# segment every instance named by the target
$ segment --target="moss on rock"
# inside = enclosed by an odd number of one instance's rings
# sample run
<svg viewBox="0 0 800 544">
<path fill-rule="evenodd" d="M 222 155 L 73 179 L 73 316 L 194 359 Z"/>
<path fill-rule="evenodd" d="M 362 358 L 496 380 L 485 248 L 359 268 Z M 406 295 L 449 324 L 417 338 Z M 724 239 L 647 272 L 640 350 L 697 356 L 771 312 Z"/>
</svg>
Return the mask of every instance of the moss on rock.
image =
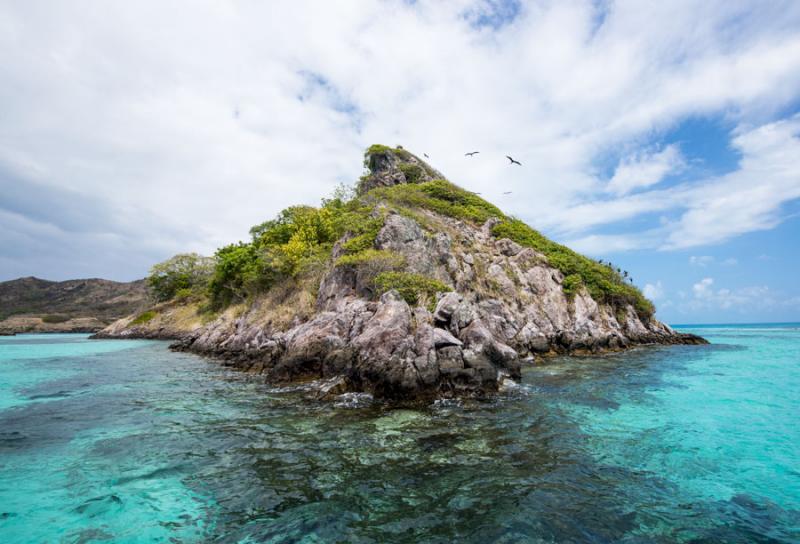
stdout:
<svg viewBox="0 0 800 544">
<path fill-rule="evenodd" d="M 149 310 L 140 314 L 135 318 L 131 321 L 130 325 L 141 325 L 147 323 L 155 318 L 157 314 L 157 312 L 153 310 Z"/>
<path fill-rule="evenodd" d="M 415 305 L 421 302 L 431 302 L 437 293 L 452 291 L 450 287 L 438 280 L 423 275 L 404 272 L 384 272 L 375 277 L 374 282 L 377 293 L 381 294 L 393 289 L 397 290 L 406 302 L 411 305 Z"/>
</svg>

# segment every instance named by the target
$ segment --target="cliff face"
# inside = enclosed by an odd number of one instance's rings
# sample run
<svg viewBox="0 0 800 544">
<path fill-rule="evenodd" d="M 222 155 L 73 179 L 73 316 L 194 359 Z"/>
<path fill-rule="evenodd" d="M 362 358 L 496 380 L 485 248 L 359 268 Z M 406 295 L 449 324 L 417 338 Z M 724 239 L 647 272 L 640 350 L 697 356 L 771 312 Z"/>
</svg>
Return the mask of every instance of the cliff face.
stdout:
<svg viewBox="0 0 800 544">
<path fill-rule="evenodd" d="M 372 146 L 365 161 L 371 172 L 361 180 L 358 199 L 372 207 L 371 218 L 379 218 L 380 228 L 366 249 L 349 253 L 354 236 L 347 232 L 334 246 L 327 264 L 310 290 L 291 282 L 230 309 L 205 324 L 186 306 L 172 304 L 157 310 L 151 320 L 135 325 L 133 317 L 118 321 L 100 333 L 105 337 L 168 337 L 178 339 L 177 348 L 226 358 L 233 365 L 276 382 L 324 378 L 325 392 L 365 391 L 388 398 L 426 397 L 484 393 L 497 390 L 505 380 L 518 380 L 523 359 L 545 353 L 583 353 L 622 349 L 641 344 L 706 343 L 699 337 L 677 333 L 654 318 L 648 301 L 613 272 L 541 237 L 472 194 L 440 180 L 441 174 L 405 150 Z M 520 243 L 499 234 L 510 232 Z"/>
<path fill-rule="evenodd" d="M 91 332 L 100 330 L 121 317 L 145 308 L 149 303 L 144 280 L 124 283 L 100 279 L 84 279 L 55 282 L 32 277 L 0 282 L 0 333 L 39 332 Z"/>
</svg>

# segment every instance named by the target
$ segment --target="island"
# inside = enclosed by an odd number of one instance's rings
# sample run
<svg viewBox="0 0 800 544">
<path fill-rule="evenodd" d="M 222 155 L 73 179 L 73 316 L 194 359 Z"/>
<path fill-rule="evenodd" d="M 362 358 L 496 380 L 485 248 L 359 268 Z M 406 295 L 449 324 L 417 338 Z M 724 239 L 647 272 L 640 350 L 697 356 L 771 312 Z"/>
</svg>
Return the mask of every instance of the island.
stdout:
<svg viewBox="0 0 800 544">
<path fill-rule="evenodd" d="M 552 241 L 517 218 L 509 216 L 477 194 L 453 184 L 428 163 L 402 147 L 372 145 L 364 155 L 365 172 L 352 192 L 343 187 L 317 207 L 297 206 L 286 209 L 274 219 L 251 228 L 251 240 L 220 248 L 213 259 L 183 254 L 154 268 L 148 280 L 157 301 L 152 307 L 119 320 L 97 333 L 97 338 L 159 338 L 176 340 L 172 348 L 220 358 L 243 371 L 261 375 L 270 383 L 314 382 L 322 397 L 360 391 L 385 399 L 422 399 L 491 394 L 520 380 L 522 365 L 549 354 L 590 354 L 653 344 L 703 344 L 707 341 L 695 335 L 678 333 L 655 318 L 653 306 L 620 268 L 610 263 L 590 259 Z"/>
</svg>

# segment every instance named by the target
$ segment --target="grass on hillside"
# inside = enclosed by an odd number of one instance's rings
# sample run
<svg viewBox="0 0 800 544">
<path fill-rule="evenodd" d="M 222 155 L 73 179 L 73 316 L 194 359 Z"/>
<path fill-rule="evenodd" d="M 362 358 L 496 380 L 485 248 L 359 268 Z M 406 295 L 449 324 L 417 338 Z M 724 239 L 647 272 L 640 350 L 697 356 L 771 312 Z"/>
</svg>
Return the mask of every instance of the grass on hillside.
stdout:
<svg viewBox="0 0 800 544">
<path fill-rule="evenodd" d="M 411 208 L 418 207 L 478 225 L 493 217 L 500 219 L 500 223 L 493 227 L 492 234 L 498 238 L 508 238 L 525 247 L 529 247 L 546 256 L 550 264 L 565 275 L 563 286 L 566 296 L 573 297 L 583 285 L 595 300 L 619 307 L 625 304 L 632 304 L 642 319 L 648 319 L 654 314 L 654 307 L 634 285 L 627 283 L 621 275 L 609 265 L 601 264 L 549 239 L 520 220 L 506 215 L 498 208 L 480 197 L 445 180 L 436 180 L 426 183 L 398 185 L 373 189 L 367 195 L 400 206 Z"/>
<path fill-rule="evenodd" d="M 155 318 L 158 313 L 152 310 L 148 310 L 140 314 L 130 322 L 130 325 L 139 325 L 147 323 Z"/>
<path fill-rule="evenodd" d="M 423 275 L 404 272 L 391 271 L 393 272 L 383 272 L 377 275 L 373 281 L 378 293 L 384 293 L 392 289 L 396 289 L 403 299 L 410 305 L 415 305 L 418 303 L 427 303 L 431 311 L 437 293 L 442 293 L 452 291 L 450 287 L 443 283 L 435 279 Z"/>
</svg>

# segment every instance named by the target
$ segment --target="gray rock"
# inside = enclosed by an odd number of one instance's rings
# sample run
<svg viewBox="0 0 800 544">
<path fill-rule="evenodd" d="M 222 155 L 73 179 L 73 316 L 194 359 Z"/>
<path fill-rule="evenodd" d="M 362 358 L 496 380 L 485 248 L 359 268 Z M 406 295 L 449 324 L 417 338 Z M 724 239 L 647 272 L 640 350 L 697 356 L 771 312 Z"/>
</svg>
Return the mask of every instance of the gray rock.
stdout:
<svg viewBox="0 0 800 544">
<path fill-rule="evenodd" d="M 315 397 L 321 400 L 333 400 L 338 396 L 347 392 L 349 388 L 346 378 L 342 376 L 336 376 L 317 384 L 317 387 Z"/>
<path fill-rule="evenodd" d="M 449 323 L 452 315 L 458 307 L 462 299 L 462 296 L 455 292 L 448 292 L 437 303 L 433 316 L 436 321 L 443 323 Z"/>
<path fill-rule="evenodd" d="M 444 179 L 443 175 L 418 157 L 406 151 L 386 150 L 370 154 L 367 158 L 367 166 L 370 171 L 369 176 L 363 180 L 359 187 L 359 192 L 363 193 L 377 187 L 388 186 L 411 182 L 420 183 L 438 179 Z M 402 169 L 402 165 L 412 166 L 410 170 L 414 172 L 415 179 L 410 179 Z"/>
<path fill-rule="evenodd" d="M 520 253 L 523 249 L 523 247 L 515 242 L 506 238 L 496 240 L 495 245 L 498 249 L 502 255 L 509 256 L 514 256 Z"/>
<path fill-rule="evenodd" d="M 447 331 L 443 329 L 437 328 L 433 330 L 433 340 L 434 344 L 437 349 L 450 346 L 456 346 L 460 347 L 464 344 Z"/>
<path fill-rule="evenodd" d="M 461 348 L 457 346 L 449 346 L 438 351 L 438 364 L 440 372 L 445 375 L 452 375 L 464 368 L 464 362 Z"/>
</svg>

